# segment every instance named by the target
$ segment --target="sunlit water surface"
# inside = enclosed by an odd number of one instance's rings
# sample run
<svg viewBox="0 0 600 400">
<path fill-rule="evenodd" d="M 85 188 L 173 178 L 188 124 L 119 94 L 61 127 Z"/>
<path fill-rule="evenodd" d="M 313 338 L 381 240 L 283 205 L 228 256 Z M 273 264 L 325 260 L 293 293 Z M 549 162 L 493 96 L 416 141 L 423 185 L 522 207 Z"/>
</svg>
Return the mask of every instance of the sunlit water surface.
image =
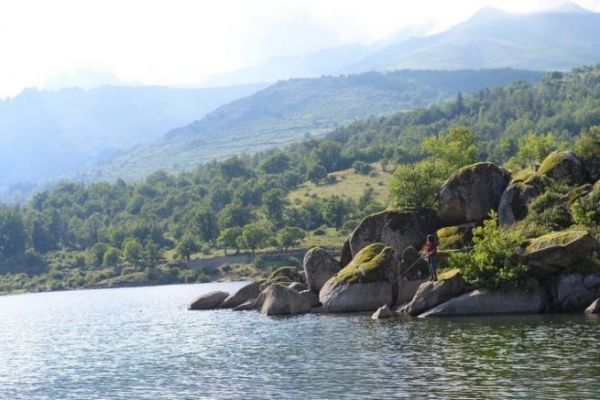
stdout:
<svg viewBox="0 0 600 400">
<path fill-rule="evenodd" d="M 242 283 L 222 283 L 31 294 L 0 297 L 0 399 L 188 399 L 211 398 L 275 399 L 388 398 L 591 398 L 600 398 L 600 318 L 584 316 L 532 316 L 422 320 L 373 321 L 365 314 L 343 315 L 308 315 L 285 318 L 269 318 L 254 312 L 212 311 L 187 311 L 187 305 L 198 294 L 214 289 L 233 290 Z"/>
</svg>

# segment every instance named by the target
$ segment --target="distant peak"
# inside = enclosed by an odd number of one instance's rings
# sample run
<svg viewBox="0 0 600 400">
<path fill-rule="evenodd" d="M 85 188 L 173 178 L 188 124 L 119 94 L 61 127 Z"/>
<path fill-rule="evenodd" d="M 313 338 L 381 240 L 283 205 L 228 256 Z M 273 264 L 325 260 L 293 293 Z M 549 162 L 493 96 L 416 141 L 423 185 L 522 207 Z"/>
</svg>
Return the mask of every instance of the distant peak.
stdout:
<svg viewBox="0 0 600 400">
<path fill-rule="evenodd" d="M 489 18 L 493 17 L 506 16 L 508 13 L 500 9 L 488 6 L 481 8 L 478 12 L 477 11 L 473 17 L 478 18 Z"/>
<path fill-rule="evenodd" d="M 584 14 L 593 13 L 592 11 L 585 8 L 577 4 L 570 1 L 566 1 L 560 3 L 555 6 L 548 9 L 548 12 L 563 13 L 577 13 Z"/>
</svg>

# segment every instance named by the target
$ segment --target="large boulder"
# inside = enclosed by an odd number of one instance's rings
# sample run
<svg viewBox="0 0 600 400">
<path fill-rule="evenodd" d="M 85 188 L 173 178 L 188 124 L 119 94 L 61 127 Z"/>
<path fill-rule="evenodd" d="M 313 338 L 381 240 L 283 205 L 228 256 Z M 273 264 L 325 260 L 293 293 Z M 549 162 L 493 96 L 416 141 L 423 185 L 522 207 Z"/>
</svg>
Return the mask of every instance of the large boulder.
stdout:
<svg viewBox="0 0 600 400">
<path fill-rule="evenodd" d="M 309 303 L 311 307 L 316 307 L 320 304 L 318 296 L 311 290 L 305 290 L 298 293 L 305 298 Z"/>
<path fill-rule="evenodd" d="M 353 258 L 352 251 L 350 247 L 350 239 L 348 238 L 343 244 L 340 255 L 340 265 L 342 268 L 349 264 Z"/>
<path fill-rule="evenodd" d="M 304 283 L 305 279 L 303 275 L 294 267 L 289 266 L 286 266 L 275 269 L 270 275 L 267 279 L 267 284 L 279 284 L 288 285 L 294 282 Z"/>
<path fill-rule="evenodd" d="M 200 296 L 192 302 L 188 309 L 191 310 L 203 310 L 214 309 L 218 307 L 229 295 L 229 293 L 222 291 L 214 291 L 207 293 Z"/>
<path fill-rule="evenodd" d="M 479 222 L 486 218 L 490 210 L 497 210 L 501 196 L 510 181 L 510 174 L 504 169 L 492 163 L 484 162 L 463 167 L 451 176 L 443 185 L 440 190 L 438 215 L 444 226 L 458 225 L 468 222 Z"/>
<path fill-rule="evenodd" d="M 394 249 L 400 253 L 408 246 L 420 247 L 424 242 L 427 235 L 435 232 L 439 225 L 439 221 L 434 211 L 429 209 L 421 208 L 419 209 L 402 209 L 388 210 L 368 216 L 359 225 L 352 233 L 349 239 L 349 246 L 353 257 L 366 246 L 375 243 L 382 243 Z"/>
<path fill-rule="evenodd" d="M 559 272 L 565 268 L 589 256 L 597 247 L 599 242 L 585 230 L 565 230 L 567 231 L 554 232 L 529 240 L 526 245 L 522 253 L 522 261 L 537 268 L 542 273 L 546 273 Z"/>
<path fill-rule="evenodd" d="M 600 180 L 600 154 L 595 154 L 588 157 L 583 160 L 585 168 L 591 181 L 594 182 Z"/>
<path fill-rule="evenodd" d="M 565 182 L 570 185 L 578 185 L 588 181 L 589 179 L 583 162 L 571 151 L 554 151 L 546 157 L 540 166 L 539 173 L 546 175 L 554 179 Z"/>
<path fill-rule="evenodd" d="M 475 290 L 454 298 L 435 307 L 424 313 L 419 315 L 420 318 L 467 315 L 519 314 L 525 314 L 538 313 L 544 311 L 546 307 L 546 296 L 544 291 L 541 286 L 535 285 L 532 291 L 527 291 L 512 287 L 492 291 L 483 289 L 479 290 Z"/>
<path fill-rule="evenodd" d="M 447 280 L 437 281 L 427 281 L 420 285 L 412 300 L 403 310 L 403 311 L 412 316 L 416 316 L 461 294 L 464 292 L 467 286 L 465 282 L 460 276 L 457 275 Z"/>
<path fill-rule="evenodd" d="M 589 275 L 585 277 L 583 282 L 585 286 L 589 289 L 594 289 L 592 288 L 600 287 L 600 273 L 595 273 Z"/>
<path fill-rule="evenodd" d="M 325 312 L 343 312 L 372 311 L 386 304 L 390 307 L 393 300 L 392 293 L 392 285 L 397 275 L 398 258 L 395 250 L 380 243 L 376 243 L 367 246 L 356 255 L 350 264 L 339 271 L 336 275 L 329 279 L 320 291 L 319 298 Z"/>
<path fill-rule="evenodd" d="M 403 278 L 398 280 L 396 284 L 392 287 L 394 300 L 393 303 L 395 307 L 400 307 L 404 306 L 412 300 L 418 289 L 426 280 L 424 279 L 407 279 Z"/>
<path fill-rule="evenodd" d="M 219 306 L 219 308 L 234 308 L 248 301 L 256 298 L 260 293 L 260 287 L 263 281 L 254 281 L 244 286 L 240 289 L 234 294 L 227 297 Z"/>
<path fill-rule="evenodd" d="M 501 226 L 505 226 L 510 225 L 522 219 L 527 215 L 529 203 L 534 199 L 543 193 L 551 181 L 547 176 L 532 172 L 524 173 L 512 180 L 502 194 L 498 208 L 498 221 Z"/>
<path fill-rule="evenodd" d="M 446 227 L 440 229 L 436 232 L 438 247 L 440 250 L 461 249 L 471 245 L 472 241 L 472 229 L 478 225 L 474 223 L 459 225 Z"/>
<path fill-rule="evenodd" d="M 384 305 L 378 309 L 373 313 L 371 318 L 375 320 L 386 319 L 392 318 L 394 315 L 393 313 L 388 306 L 389 305 Z"/>
<path fill-rule="evenodd" d="M 561 311 L 566 312 L 579 312 L 584 310 L 597 296 L 596 290 L 587 288 L 584 283 L 584 279 L 582 275 L 578 273 L 562 275 L 559 279 L 556 288 L 556 297 L 555 302 Z"/>
<path fill-rule="evenodd" d="M 597 299 L 585 309 L 585 313 L 588 314 L 600 314 L 600 298 Z"/>
<path fill-rule="evenodd" d="M 309 250 L 305 255 L 303 262 L 303 266 L 307 284 L 309 289 L 318 294 L 321 289 L 326 282 L 341 269 L 340 263 L 331 255 L 326 251 L 318 247 Z"/>
<path fill-rule="evenodd" d="M 271 285 L 262 292 L 264 298 L 260 310 L 261 313 L 267 315 L 285 315 L 306 313 L 310 311 L 310 305 L 307 299 L 294 290 L 277 284 Z"/>
</svg>

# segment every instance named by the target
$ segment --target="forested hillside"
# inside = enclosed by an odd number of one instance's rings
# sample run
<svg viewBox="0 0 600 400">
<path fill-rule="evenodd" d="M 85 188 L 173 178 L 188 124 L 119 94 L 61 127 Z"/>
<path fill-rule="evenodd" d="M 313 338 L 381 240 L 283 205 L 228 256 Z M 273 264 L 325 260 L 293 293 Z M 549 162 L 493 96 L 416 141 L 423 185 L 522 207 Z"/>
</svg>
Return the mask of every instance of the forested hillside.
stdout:
<svg viewBox="0 0 600 400">
<path fill-rule="evenodd" d="M 88 172 L 83 176 L 96 180 L 121 178 L 128 179 L 139 179 L 159 169 L 174 171 L 189 170 L 202 163 L 243 153 L 254 153 L 267 149 L 278 147 L 310 137 L 320 137 L 335 128 L 359 119 L 422 107 L 448 99 L 460 92 L 468 93 L 491 86 L 504 85 L 516 80 L 535 82 L 542 78 L 544 74 L 539 72 L 505 69 L 495 70 L 428 71 L 412 71 L 408 70 L 385 73 L 373 72 L 355 75 L 309 79 L 293 79 L 279 82 L 255 94 L 223 106 L 192 124 L 170 131 L 163 140 L 122 155 L 109 164 Z"/>
<path fill-rule="evenodd" d="M 42 290 L 128 283 L 147 283 L 189 281 L 208 278 L 203 271 L 191 270 L 180 264 L 166 264 L 171 259 L 186 259 L 198 252 L 211 253 L 220 249 L 250 251 L 268 247 L 288 248 L 296 246 L 305 235 L 321 235 L 333 230 L 345 235 L 364 215 L 386 207 L 373 199 L 373 193 L 367 189 L 358 200 L 344 198 L 344 194 L 328 197 L 311 196 L 305 201 L 289 202 L 287 194 L 308 180 L 321 185 L 336 185 L 332 172 L 353 167 L 360 174 L 377 176 L 371 165 L 379 161 L 387 171 L 396 170 L 390 201 L 397 204 L 413 205 L 436 200 L 422 197 L 406 198 L 412 192 L 395 189 L 407 182 L 407 175 L 418 169 L 406 165 L 425 166 L 420 177 L 438 184 L 440 163 L 426 164 L 428 160 L 447 160 L 450 166 L 456 154 L 473 160 L 493 160 L 518 169 L 539 161 L 553 149 L 573 142 L 581 132 L 600 123 L 600 67 L 579 68 L 570 73 L 551 73 L 538 84 L 516 82 L 504 88 L 487 89 L 438 105 L 384 117 L 376 117 L 335 130 L 324 139 L 307 141 L 253 156 L 237 157 L 210 163 L 192 172 L 175 174 L 156 172 L 142 182 L 129 184 L 124 181 L 91 184 L 65 183 L 37 195 L 22 207 L 3 206 L 0 210 L 0 290 Z M 587 147 L 600 130 L 596 129 L 576 146 Z"/>
</svg>

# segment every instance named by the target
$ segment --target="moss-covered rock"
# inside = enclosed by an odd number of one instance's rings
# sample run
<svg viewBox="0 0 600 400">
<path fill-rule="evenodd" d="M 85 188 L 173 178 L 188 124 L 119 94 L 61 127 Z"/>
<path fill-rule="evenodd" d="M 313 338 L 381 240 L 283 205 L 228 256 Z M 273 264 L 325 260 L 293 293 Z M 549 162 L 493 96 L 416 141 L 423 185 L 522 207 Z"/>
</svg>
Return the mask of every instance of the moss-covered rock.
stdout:
<svg viewBox="0 0 600 400">
<path fill-rule="evenodd" d="M 589 179 L 587 172 L 583 163 L 573 152 L 568 150 L 566 151 L 555 151 L 548 155 L 541 165 L 540 164 L 539 172 L 552 178 L 558 180 L 563 181 L 570 185 L 579 185 L 588 181 Z"/>
<path fill-rule="evenodd" d="M 439 221 L 434 210 L 423 208 L 416 208 L 414 209 L 400 209 L 388 210 L 368 216 L 359 225 L 352 233 L 349 239 L 349 245 L 352 256 L 355 257 L 357 253 L 367 246 L 374 243 L 382 243 L 393 248 L 400 253 L 408 246 L 420 247 L 424 242 L 427 235 L 435 232 L 439 226 Z"/>
<path fill-rule="evenodd" d="M 452 175 L 444 184 L 440 190 L 438 215 L 444 226 L 456 225 L 468 222 L 480 222 L 487 216 L 490 210 L 497 210 L 501 196 L 510 179 L 510 174 L 504 169 L 492 163 L 485 162 L 471 165 L 462 168 Z"/>
<path fill-rule="evenodd" d="M 398 258 L 395 250 L 380 243 L 374 243 L 361 250 L 350 263 L 325 283 L 319 294 L 319 298 L 325 312 L 341 312 L 372 311 L 386 304 L 390 307 L 393 300 L 392 289 L 392 284 L 397 274 Z"/>
<path fill-rule="evenodd" d="M 282 284 L 287 285 L 291 283 L 296 282 L 304 283 L 305 281 L 304 276 L 293 267 L 289 266 L 281 267 L 273 271 L 267 279 L 267 284 Z"/>
<path fill-rule="evenodd" d="M 326 251 L 320 248 L 313 248 L 308 251 L 305 256 L 303 262 L 303 266 L 308 287 L 311 290 L 317 295 L 327 280 L 328 280 L 341 269 L 340 263 L 331 255 Z"/>
<path fill-rule="evenodd" d="M 528 210 L 528 206 L 532 200 L 541 195 L 550 184 L 551 180 L 547 176 L 533 172 L 529 171 L 524 173 L 519 171 L 504 191 L 500 199 L 498 210 L 498 218 L 500 226 L 505 226 L 510 225 L 524 218 L 527 214 Z"/>
<path fill-rule="evenodd" d="M 528 264 L 537 267 L 539 272 L 546 273 L 559 272 L 589 256 L 598 246 L 596 239 L 585 230 L 565 230 L 567 231 L 553 232 L 528 241 L 525 246 L 522 255 L 523 261 Z"/>
<path fill-rule="evenodd" d="M 593 190 L 593 185 L 589 184 L 583 184 L 585 185 L 578 186 L 570 191 L 567 195 L 567 200 L 570 205 L 576 202 L 582 198 L 590 194 Z"/>
<path fill-rule="evenodd" d="M 472 242 L 472 229 L 478 225 L 472 223 L 470 224 L 465 224 L 441 228 L 436 233 L 438 241 L 438 247 L 440 250 L 459 249 L 470 246 Z"/>
</svg>

